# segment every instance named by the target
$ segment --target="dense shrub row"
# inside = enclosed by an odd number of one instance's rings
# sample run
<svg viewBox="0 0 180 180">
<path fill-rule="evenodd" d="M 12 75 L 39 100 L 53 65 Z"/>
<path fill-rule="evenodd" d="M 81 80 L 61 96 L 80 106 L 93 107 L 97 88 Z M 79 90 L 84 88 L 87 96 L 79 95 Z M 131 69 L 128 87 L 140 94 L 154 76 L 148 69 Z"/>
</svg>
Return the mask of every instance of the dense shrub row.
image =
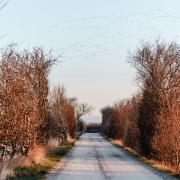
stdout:
<svg viewBox="0 0 180 180">
<path fill-rule="evenodd" d="M 55 87 L 50 93 L 48 79 L 49 72 L 56 60 L 51 53 L 45 53 L 43 49 L 39 48 L 36 48 L 31 51 L 29 50 L 25 50 L 19 53 L 14 47 L 9 47 L 1 51 L 0 62 L 0 154 L 2 158 L 13 157 L 17 154 L 28 155 L 28 152 L 37 145 L 42 144 L 46 144 L 50 138 L 58 138 L 61 142 L 66 141 L 68 135 L 74 138 L 74 132 L 76 127 L 75 106 L 74 100 L 66 96 L 63 88 Z"/>
<path fill-rule="evenodd" d="M 139 150 L 144 155 L 149 158 L 152 158 L 173 167 L 180 169 L 180 47 L 174 43 L 166 43 L 158 41 L 154 43 L 145 43 L 133 53 L 131 53 L 127 61 L 132 64 L 135 68 L 137 72 L 137 80 L 141 88 L 140 94 L 130 99 L 119 102 L 111 107 L 109 106 L 102 109 L 102 129 L 103 133 L 110 137 L 121 140 L 126 145 Z"/>
</svg>

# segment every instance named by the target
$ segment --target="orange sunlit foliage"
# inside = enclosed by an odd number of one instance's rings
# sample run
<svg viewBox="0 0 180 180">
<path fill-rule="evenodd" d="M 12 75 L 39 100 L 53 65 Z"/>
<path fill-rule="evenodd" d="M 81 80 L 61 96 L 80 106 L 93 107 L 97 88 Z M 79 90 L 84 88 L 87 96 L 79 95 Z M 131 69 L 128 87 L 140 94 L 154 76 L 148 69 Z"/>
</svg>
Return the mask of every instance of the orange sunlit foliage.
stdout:
<svg viewBox="0 0 180 180">
<path fill-rule="evenodd" d="M 48 78 L 49 72 L 56 59 L 49 53 L 46 54 L 42 48 L 34 48 L 32 51 L 26 50 L 19 52 L 12 47 L 9 47 L 3 51 L 0 58 L 0 149 L 2 158 L 7 155 L 11 158 L 17 154 L 28 155 L 29 151 L 39 144 L 45 145 L 52 136 L 60 139 L 60 143 L 66 141 L 69 133 L 71 137 L 74 137 L 74 132 L 76 127 L 75 110 L 75 106 L 74 101 L 66 96 L 63 88 L 54 88 L 54 89 L 49 97 L 49 85 Z"/>
<path fill-rule="evenodd" d="M 104 108 L 102 111 L 103 118 L 102 129 L 104 133 L 111 137 L 121 139 L 123 143 L 135 148 L 138 148 L 142 154 L 149 158 L 153 158 L 167 165 L 174 167 L 178 170 L 180 169 L 180 116 L 180 47 L 175 43 L 166 43 L 157 41 L 154 43 L 145 43 L 133 53 L 129 57 L 127 62 L 131 63 L 137 72 L 137 80 L 141 88 L 141 94 L 126 101 L 122 101 L 118 104 L 111 107 Z"/>
</svg>

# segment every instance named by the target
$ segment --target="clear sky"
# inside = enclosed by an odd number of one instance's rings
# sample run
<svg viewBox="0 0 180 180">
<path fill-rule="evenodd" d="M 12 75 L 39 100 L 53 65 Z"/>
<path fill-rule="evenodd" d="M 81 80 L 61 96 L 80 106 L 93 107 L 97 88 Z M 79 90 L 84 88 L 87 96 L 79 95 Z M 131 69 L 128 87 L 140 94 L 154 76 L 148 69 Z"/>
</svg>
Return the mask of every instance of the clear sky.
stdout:
<svg viewBox="0 0 180 180">
<path fill-rule="evenodd" d="M 179 42 L 180 38 L 180 0 L 85 0 L 10 0 L 8 5 L 0 11 L 0 45 L 3 47 L 13 42 L 18 44 L 18 48 L 26 48 L 34 46 L 41 46 L 48 50 L 52 48 L 55 55 L 61 55 L 60 60 L 63 61 L 54 67 L 50 75 L 50 81 L 51 85 L 62 84 L 66 87 L 69 95 L 78 97 L 80 101 L 90 103 L 95 109 L 93 114 L 97 115 L 101 107 L 112 103 L 116 101 L 130 96 L 138 90 L 134 82 L 135 76 L 132 67 L 125 63 L 128 50 L 134 50 L 141 40 L 153 40 L 159 36 L 164 39 Z"/>
</svg>

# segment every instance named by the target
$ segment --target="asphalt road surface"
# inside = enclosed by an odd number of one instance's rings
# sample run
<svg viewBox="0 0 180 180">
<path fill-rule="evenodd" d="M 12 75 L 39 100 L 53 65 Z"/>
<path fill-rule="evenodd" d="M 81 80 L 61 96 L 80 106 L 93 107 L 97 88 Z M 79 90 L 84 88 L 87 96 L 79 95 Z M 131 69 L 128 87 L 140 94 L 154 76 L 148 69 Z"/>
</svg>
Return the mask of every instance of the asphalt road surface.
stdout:
<svg viewBox="0 0 180 180">
<path fill-rule="evenodd" d="M 152 180 L 173 179 L 164 175 L 163 175 L 149 167 L 145 165 L 134 157 L 131 157 L 122 150 L 118 148 L 111 144 L 103 138 L 100 134 L 96 133 L 87 133 L 81 136 L 80 141 L 77 142 L 75 146 L 62 161 L 62 166 L 46 178 L 52 180 L 112 180 Z"/>
</svg>

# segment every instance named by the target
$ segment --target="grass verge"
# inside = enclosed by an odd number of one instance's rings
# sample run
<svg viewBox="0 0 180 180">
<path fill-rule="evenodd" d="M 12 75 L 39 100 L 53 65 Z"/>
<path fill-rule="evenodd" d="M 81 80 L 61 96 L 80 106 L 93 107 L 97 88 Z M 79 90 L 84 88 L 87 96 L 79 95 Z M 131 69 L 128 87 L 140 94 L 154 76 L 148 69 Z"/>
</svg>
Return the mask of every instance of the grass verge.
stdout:
<svg viewBox="0 0 180 180">
<path fill-rule="evenodd" d="M 33 164 L 29 166 L 19 166 L 14 169 L 14 175 L 6 178 L 8 179 L 6 180 L 40 180 L 44 179 L 45 175 L 48 174 L 49 171 L 56 166 L 56 165 L 61 159 L 64 156 L 71 150 L 75 143 L 75 140 L 74 140 L 70 142 L 69 142 L 59 146 L 59 147 L 49 150 L 44 161 L 40 164 Z"/>
<path fill-rule="evenodd" d="M 115 146 L 120 148 L 122 149 L 129 155 L 136 158 L 146 165 L 147 165 L 154 169 L 155 170 L 156 170 L 169 176 L 176 177 L 174 178 L 180 179 L 180 174 L 178 173 L 173 169 L 164 165 L 165 164 L 160 164 L 160 163 L 154 160 L 145 158 L 145 157 L 140 154 L 135 150 L 134 150 L 131 148 L 124 146 L 121 141 L 108 138 L 106 138 L 109 142 Z"/>
</svg>

